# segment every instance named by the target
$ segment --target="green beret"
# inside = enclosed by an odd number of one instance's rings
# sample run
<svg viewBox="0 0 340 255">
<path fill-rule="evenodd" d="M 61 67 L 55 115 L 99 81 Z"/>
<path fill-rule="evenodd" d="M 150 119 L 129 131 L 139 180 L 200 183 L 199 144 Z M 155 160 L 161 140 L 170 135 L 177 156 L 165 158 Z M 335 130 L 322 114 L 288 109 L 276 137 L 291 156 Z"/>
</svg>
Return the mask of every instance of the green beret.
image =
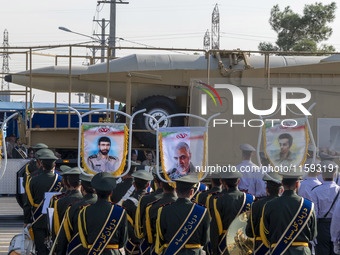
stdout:
<svg viewBox="0 0 340 255">
<path fill-rule="evenodd" d="M 153 180 L 153 178 L 152 174 L 145 170 L 138 170 L 131 175 L 131 176 L 135 178 L 144 180 L 149 181 Z"/>
<path fill-rule="evenodd" d="M 266 172 L 263 177 L 263 181 L 281 182 L 282 180 L 282 176 L 275 172 Z"/>
<path fill-rule="evenodd" d="M 49 148 L 48 147 L 46 144 L 42 143 L 38 143 L 32 146 L 32 148 L 36 150 L 45 149 Z"/>
<path fill-rule="evenodd" d="M 74 168 L 70 168 L 64 171 L 63 172 L 62 176 L 63 175 L 79 175 L 81 174 L 81 170 L 77 167 L 72 167 Z"/>
<path fill-rule="evenodd" d="M 89 182 L 90 184 L 93 178 L 93 176 L 91 175 L 86 175 L 83 173 L 81 173 L 79 177 L 80 180 L 84 182 Z"/>
<path fill-rule="evenodd" d="M 36 158 L 41 159 L 57 160 L 58 159 L 53 152 L 49 149 L 43 149 L 39 150 L 36 154 Z"/>
<path fill-rule="evenodd" d="M 111 191 L 116 188 L 116 179 L 110 174 L 106 172 L 102 172 L 97 174 L 92 178 L 91 184 L 94 189 L 104 191 Z"/>
</svg>

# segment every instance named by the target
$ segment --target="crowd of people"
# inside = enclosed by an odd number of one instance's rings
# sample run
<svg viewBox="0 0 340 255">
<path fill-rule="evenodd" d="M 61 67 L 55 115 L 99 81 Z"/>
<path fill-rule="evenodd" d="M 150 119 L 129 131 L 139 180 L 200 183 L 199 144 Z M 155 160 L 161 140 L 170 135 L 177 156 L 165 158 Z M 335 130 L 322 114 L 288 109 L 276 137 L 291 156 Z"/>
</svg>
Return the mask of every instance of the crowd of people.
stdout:
<svg viewBox="0 0 340 255">
<path fill-rule="evenodd" d="M 147 171 L 145 165 L 132 160 L 130 170 L 123 178 L 116 179 L 110 173 L 102 172 L 92 177 L 81 172 L 79 168 L 62 167 L 55 171 L 55 163 L 57 156 L 43 144 L 34 145 L 35 159 L 28 163 L 24 182 L 26 193 L 26 201 L 24 208 L 25 227 L 32 227 L 37 254 L 205 254 L 229 254 L 230 248 L 227 241 L 230 227 L 234 220 L 244 213 L 249 212 L 245 235 L 255 240 L 254 247 L 242 247 L 256 254 L 321 254 L 339 254 L 340 220 L 339 176 L 336 163 L 331 158 L 321 158 L 319 162 L 309 157 L 306 162 L 309 166 L 313 164 L 321 167 L 321 176 L 317 171 L 274 173 L 257 171 L 252 159 L 255 149 L 249 144 L 241 144 L 242 162 L 235 167 L 239 170 L 214 173 L 208 176 L 209 189 L 197 179 L 197 175 L 186 175 L 176 179 L 174 183 L 168 183 L 162 170 L 157 174 L 154 167 L 152 172 Z M 60 192 L 52 197 L 47 215 L 42 213 L 45 192 Z M 260 153 L 263 167 L 269 162 L 264 153 Z M 247 165 L 254 172 L 244 171 Z M 151 185 L 154 191 L 147 193 Z M 50 217 L 53 225 L 48 224 Z"/>
</svg>

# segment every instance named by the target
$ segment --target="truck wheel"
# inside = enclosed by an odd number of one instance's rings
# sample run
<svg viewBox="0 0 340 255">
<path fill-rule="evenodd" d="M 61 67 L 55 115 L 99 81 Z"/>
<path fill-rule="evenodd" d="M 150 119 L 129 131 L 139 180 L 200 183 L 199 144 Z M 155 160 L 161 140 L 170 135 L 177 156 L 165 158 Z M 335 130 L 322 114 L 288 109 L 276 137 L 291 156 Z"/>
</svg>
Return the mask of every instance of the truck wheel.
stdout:
<svg viewBox="0 0 340 255">
<path fill-rule="evenodd" d="M 134 112 L 143 109 L 147 109 L 146 113 L 152 116 L 158 120 L 164 116 L 167 116 L 178 113 L 179 111 L 175 101 L 165 96 L 152 96 L 144 99 L 135 107 Z M 134 120 L 134 129 L 149 130 L 156 130 L 156 124 L 153 119 L 143 116 L 143 114 L 138 114 Z M 156 133 L 134 132 L 135 135 L 140 142 L 144 144 L 144 146 L 151 148 L 155 148 L 156 144 Z M 183 126 L 184 122 L 183 117 L 174 117 L 176 118 L 167 119 L 163 121 L 159 124 L 160 127 Z"/>
</svg>

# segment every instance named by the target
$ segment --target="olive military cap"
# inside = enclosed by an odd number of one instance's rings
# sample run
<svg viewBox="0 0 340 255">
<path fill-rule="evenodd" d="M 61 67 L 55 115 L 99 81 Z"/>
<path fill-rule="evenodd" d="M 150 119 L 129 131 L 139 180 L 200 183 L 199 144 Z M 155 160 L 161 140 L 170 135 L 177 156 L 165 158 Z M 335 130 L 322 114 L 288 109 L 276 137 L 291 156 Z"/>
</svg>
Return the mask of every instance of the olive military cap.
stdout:
<svg viewBox="0 0 340 255">
<path fill-rule="evenodd" d="M 44 159 L 55 160 L 59 159 L 54 155 L 53 151 L 52 151 L 48 149 L 42 149 L 37 152 L 38 153 L 37 158 L 42 160 Z"/>
<path fill-rule="evenodd" d="M 97 174 L 92 178 L 91 183 L 92 187 L 97 190 L 106 191 L 111 191 L 116 188 L 116 179 L 110 174 L 106 172 L 102 172 Z"/>
<path fill-rule="evenodd" d="M 72 167 L 74 168 L 70 168 L 64 171 L 63 171 L 62 175 L 80 175 L 81 173 L 80 169 L 77 167 Z"/>
<path fill-rule="evenodd" d="M 91 182 L 93 178 L 94 177 L 90 175 L 86 175 L 83 173 L 81 173 L 79 177 L 80 180 L 84 182 L 88 182 L 91 183 Z"/>
<path fill-rule="evenodd" d="M 222 167 L 222 171 L 217 175 L 219 175 L 221 179 L 231 179 L 240 178 L 242 177 L 242 173 L 238 170 L 234 168 L 230 168 L 229 166 L 224 166 L 226 167 Z"/>
<path fill-rule="evenodd" d="M 149 181 L 153 180 L 153 178 L 152 174 L 145 170 L 138 170 L 131 175 L 131 176 L 135 178 L 147 181 Z"/>
<path fill-rule="evenodd" d="M 32 148 L 36 150 L 45 149 L 49 148 L 48 147 L 46 144 L 42 143 L 38 143 L 32 146 Z"/>
<path fill-rule="evenodd" d="M 195 184 L 199 182 L 199 179 L 194 175 L 193 175 L 190 174 L 186 175 L 174 180 L 177 183 L 175 184 L 182 183 Z"/>
<path fill-rule="evenodd" d="M 263 181 L 271 181 L 279 183 L 282 181 L 282 176 L 275 172 L 266 172 L 263 177 Z"/>
</svg>

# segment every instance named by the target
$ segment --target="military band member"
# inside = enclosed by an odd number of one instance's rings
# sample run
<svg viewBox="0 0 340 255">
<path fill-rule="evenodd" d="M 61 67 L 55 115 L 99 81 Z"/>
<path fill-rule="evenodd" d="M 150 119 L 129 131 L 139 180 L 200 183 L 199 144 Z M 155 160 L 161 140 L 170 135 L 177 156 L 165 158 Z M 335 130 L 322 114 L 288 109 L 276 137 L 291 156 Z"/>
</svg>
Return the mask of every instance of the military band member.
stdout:
<svg viewBox="0 0 340 255">
<path fill-rule="evenodd" d="M 160 182 L 160 185 L 163 191 L 161 198 L 158 199 L 148 204 L 146 208 L 144 220 L 143 225 L 143 231 L 145 234 L 144 238 L 148 245 L 144 246 L 146 247 L 150 247 L 149 251 L 145 254 L 155 254 L 154 247 L 156 236 L 156 222 L 157 218 L 158 210 L 163 204 L 166 204 L 174 202 L 177 200 L 177 196 L 175 192 L 175 189 L 168 183 L 164 182 Z M 144 253 L 145 248 L 142 252 L 144 255 Z"/>
<path fill-rule="evenodd" d="M 316 255 L 331 254 L 333 253 L 333 244 L 331 240 L 330 230 L 330 226 L 333 215 L 335 208 L 335 203 L 339 200 L 340 188 L 334 181 L 334 178 L 338 168 L 339 168 L 337 164 L 332 161 L 326 160 L 320 163 L 322 175 L 324 181 L 321 185 L 316 187 L 311 193 L 311 199 L 314 203 L 315 207 L 315 212 L 317 219 L 317 230 L 318 234 L 317 239 L 317 243 L 315 247 Z"/>
<path fill-rule="evenodd" d="M 218 193 L 222 191 L 222 185 L 219 177 L 218 174 L 211 174 L 211 189 L 199 192 L 197 196 L 196 197 L 196 201 L 197 203 L 205 205 L 208 209 L 210 207 L 208 206 L 207 205 L 207 199 L 210 194 L 213 194 Z"/>
<path fill-rule="evenodd" d="M 316 225 L 316 220 L 314 206 L 312 202 L 297 195 L 297 191 L 300 184 L 300 179 L 303 174 L 297 171 L 288 171 L 280 173 L 283 177 L 282 182 L 284 189 L 282 196 L 267 202 L 262 212 L 262 216 L 260 226 L 260 234 L 263 242 L 270 250 L 271 254 L 275 255 L 278 254 L 311 254 L 310 248 L 308 246 L 309 242 L 315 239 L 317 234 Z"/>
<path fill-rule="evenodd" d="M 70 254 L 74 255 L 78 254 L 81 255 L 85 253 L 86 249 L 82 246 L 79 238 L 78 227 L 78 216 L 80 211 L 83 207 L 87 205 L 94 204 L 97 200 L 97 196 L 91 184 L 92 176 L 89 176 L 82 173 L 79 178 L 81 181 L 81 191 L 83 198 L 77 201 L 70 206 L 65 213 L 63 226 L 61 227 L 58 239 L 58 242 L 56 254 L 59 255 Z"/>
<path fill-rule="evenodd" d="M 159 207 L 156 225 L 156 237 L 155 250 L 158 255 L 164 250 L 164 255 L 175 254 L 202 254 L 202 247 L 208 243 L 209 239 L 209 225 L 210 219 L 206 208 L 197 204 L 193 203 L 190 199 L 194 191 L 193 189 L 194 185 L 198 183 L 198 177 L 191 175 L 186 175 L 176 180 L 176 191 L 178 198 L 175 202 Z"/>
<path fill-rule="evenodd" d="M 263 179 L 266 183 L 267 197 L 261 199 L 256 201 L 252 204 L 251 209 L 250 216 L 247 223 L 246 231 L 246 235 L 255 239 L 254 247 L 253 251 L 255 255 L 262 255 L 266 254 L 269 250 L 263 243 L 260 234 L 260 222 L 264 205 L 269 201 L 276 198 L 280 195 L 282 188 L 281 182 L 283 177 L 274 172 L 268 172 L 267 175 L 264 175 Z"/>
<path fill-rule="evenodd" d="M 131 175 L 134 179 L 133 183 L 135 190 L 130 197 L 125 200 L 122 205 L 126 209 L 128 222 L 128 232 L 129 238 L 127 243 L 125 247 L 126 254 L 139 254 L 139 240 L 136 236 L 134 232 L 134 227 L 135 223 L 134 221 L 137 208 L 139 200 L 144 193 L 145 195 L 148 184 L 153 178 L 152 174 L 144 170 L 138 170 Z"/>
<path fill-rule="evenodd" d="M 153 192 L 145 193 L 140 199 L 137 208 L 135 216 L 135 224 L 134 226 L 135 230 L 135 234 L 137 238 L 142 239 L 146 234 L 145 230 L 143 233 L 143 227 L 144 229 L 143 223 L 145 220 L 145 214 L 147 205 L 152 202 L 161 198 L 163 194 L 163 189 L 161 183 L 162 182 L 159 178 L 157 174 L 157 168 L 153 167 L 152 171 L 153 181 L 155 189 L 155 191 Z M 164 179 L 164 175 L 163 171 L 161 167 L 159 167 L 159 170 L 161 177 L 162 175 Z"/>
<path fill-rule="evenodd" d="M 111 142 L 110 138 L 106 137 L 101 137 L 98 141 L 98 148 L 99 150 L 97 154 L 92 155 L 88 157 L 88 164 L 93 171 L 98 172 L 113 172 L 118 169 L 119 165 L 119 160 L 118 158 L 114 156 L 110 156 L 109 153 L 111 146 Z"/>
<path fill-rule="evenodd" d="M 87 254 L 92 255 L 97 254 L 101 254 L 105 255 L 110 254 L 121 254 L 119 250 L 124 246 L 127 240 L 127 224 L 126 211 L 120 206 L 109 202 L 109 198 L 112 192 L 116 187 L 116 183 L 115 179 L 111 174 L 103 172 L 95 175 L 92 179 L 91 183 L 98 197 L 97 202 L 91 205 L 83 207 L 80 211 L 78 218 L 78 224 L 79 236 L 83 247 L 87 249 L 87 252 L 82 254 Z"/>
<path fill-rule="evenodd" d="M 47 246 L 46 248 L 45 243 L 48 237 L 47 220 L 46 214 L 42 214 L 42 206 L 44 198 L 45 192 L 58 192 L 61 188 L 61 177 L 54 172 L 55 162 L 57 159 L 52 151 L 48 150 L 39 156 L 43 169 L 42 173 L 36 176 L 29 180 L 29 189 L 27 195 L 32 207 L 32 211 L 33 219 L 32 227 L 34 235 L 34 239 L 36 250 L 38 255 L 48 254 Z"/>
<path fill-rule="evenodd" d="M 214 198 L 211 205 L 213 208 L 211 226 L 211 245 L 213 254 L 228 254 L 226 243 L 227 231 L 230 225 L 234 220 L 237 217 L 242 213 L 250 210 L 251 205 L 255 198 L 251 195 L 240 191 L 238 188 L 242 174 L 238 171 L 233 171 L 231 168 L 230 171 L 222 172 L 221 171 L 220 175 L 222 182 L 223 187 L 227 191 Z"/>
<path fill-rule="evenodd" d="M 83 197 L 80 191 L 80 182 L 79 177 L 81 173 L 80 169 L 77 167 L 75 167 L 63 173 L 63 177 L 68 187 L 69 192 L 64 196 L 54 202 L 54 207 L 53 224 L 54 234 L 57 235 L 62 224 L 62 221 L 64 217 L 64 215 L 69 205 L 79 200 Z"/>
</svg>

